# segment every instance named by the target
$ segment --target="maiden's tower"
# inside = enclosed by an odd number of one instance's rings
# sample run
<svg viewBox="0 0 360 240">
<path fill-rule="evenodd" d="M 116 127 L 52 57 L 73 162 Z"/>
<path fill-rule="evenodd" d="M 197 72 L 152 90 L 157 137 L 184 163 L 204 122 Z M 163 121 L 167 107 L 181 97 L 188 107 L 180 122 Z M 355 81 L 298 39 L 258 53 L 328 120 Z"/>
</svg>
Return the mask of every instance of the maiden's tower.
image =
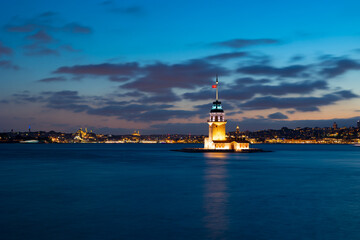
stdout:
<svg viewBox="0 0 360 240">
<path fill-rule="evenodd" d="M 205 138 L 204 145 L 204 149 L 215 150 L 224 150 L 241 151 L 249 149 L 249 142 L 245 140 L 237 139 L 231 139 L 226 136 L 226 125 L 227 121 L 225 119 L 225 114 L 220 101 L 219 100 L 219 86 L 218 77 L 216 77 L 216 84 L 211 87 L 216 88 L 216 99 L 213 103 L 212 107 L 210 111 L 210 117 L 208 121 L 209 127 L 209 137 Z"/>
</svg>

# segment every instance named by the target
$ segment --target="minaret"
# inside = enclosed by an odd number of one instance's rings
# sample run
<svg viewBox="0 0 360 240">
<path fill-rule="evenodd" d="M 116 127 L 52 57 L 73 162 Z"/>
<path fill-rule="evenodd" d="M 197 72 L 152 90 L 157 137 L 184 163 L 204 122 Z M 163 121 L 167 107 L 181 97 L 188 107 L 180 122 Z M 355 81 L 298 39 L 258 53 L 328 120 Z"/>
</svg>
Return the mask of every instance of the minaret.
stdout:
<svg viewBox="0 0 360 240">
<path fill-rule="evenodd" d="M 216 101 L 214 101 L 210 112 L 210 119 L 208 120 L 209 128 L 209 136 L 207 140 L 205 142 L 205 148 L 211 149 L 215 149 L 216 148 L 214 142 L 215 141 L 226 141 L 226 133 L 225 126 L 227 122 L 225 119 L 225 114 L 220 101 L 219 102 L 218 88 L 219 84 L 218 82 L 218 78 L 216 75 L 216 85 L 211 86 L 216 89 Z"/>
</svg>

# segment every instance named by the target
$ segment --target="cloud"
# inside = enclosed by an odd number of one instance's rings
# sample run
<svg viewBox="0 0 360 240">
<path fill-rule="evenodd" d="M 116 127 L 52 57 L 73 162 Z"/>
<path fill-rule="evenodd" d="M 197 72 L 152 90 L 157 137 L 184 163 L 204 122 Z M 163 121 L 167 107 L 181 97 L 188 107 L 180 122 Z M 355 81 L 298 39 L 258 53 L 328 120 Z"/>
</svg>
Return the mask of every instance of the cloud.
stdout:
<svg viewBox="0 0 360 240">
<path fill-rule="evenodd" d="M 39 82 L 43 82 L 47 83 L 52 82 L 61 82 L 66 81 L 66 78 L 62 77 L 51 77 L 49 78 L 44 78 L 37 81 Z"/>
<path fill-rule="evenodd" d="M 120 97 L 142 97 L 146 94 L 137 91 L 133 91 L 131 92 L 127 92 L 123 94 L 119 94 Z"/>
<path fill-rule="evenodd" d="M 12 98 L 13 97 L 15 98 L 14 102 L 17 103 L 21 103 L 19 104 L 38 102 L 42 100 L 43 100 L 43 98 L 42 96 L 30 95 L 31 94 L 27 91 L 23 91 L 23 92 L 12 94 Z"/>
<path fill-rule="evenodd" d="M 65 23 L 65 24 L 60 20 L 56 18 L 59 14 L 55 12 L 44 12 L 40 14 L 33 17 L 29 19 L 22 19 L 17 17 L 13 19 L 11 24 L 4 25 L 4 29 L 8 32 L 19 33 L 31 33 L 35 31 L 41 31 L 62 32 L 66 32 L 76 34 L 90 34 L 92 31 L 91 27 L 85 26 L 75 22 Z"/>
<path fill-rule="evenodd" d="M 37 30 L 37 25 L 33 24 L 24 24 L 22 25 L 6 25 L 4 28 L 6 31 L 16 33 L 26 33 L 33 32 L 36 28 Z"/>
<path fill-rule="evenodd" d="M 199 86 L 210 85 L 216 74 L 227 76 L 230 72 L 227 68 L 201 60 L 191 60 L 182 63 L 174 64 L 168 64 L 159 62 L 142 66 L 136 62 L 117 64 L 106 63 L 85 65 L 65 66 L 59 68 L 52 73 L 57 74 L 70 74 L 74 76 L 103 76 L 108 77 L 109 80 L 118 82 L 122 81 L 127 82 L 120 87 L 123 89 L 128 89 L 151 93 L 164 93 L 173 88 L 194 89 Z M 131 78 L 132 82 L 128 82 Z"/>
<path fill-rule="evenodd" d="M 88 110 L 88 114 L 94 115 L 107 116 L 113 116 L 124 117 L 124 119 L 132 118 L 133 117 L 149 109 L 148 106 L 142 105 L 144 104 L 130 104 L 124 103 L 126 104 L 117 103 L 119 104 L 113 104 L 98 108 L 92 108 Z"/>
<path fill-rule="evenodd" d="M 68 44 L 66 44 L 59 47 L 60 50 L 64 50 L 68 52 L 73 52 L 73 53 L 77 52 L 81 52 L 81 50 L 75 49 L 70 45 Z"/>
<path fill-rule="evenodd" d="M 52 73 L 61 74 L 81 75 L 85 76 L 87 75 L 100 76 L 132 76 L 138 73 L 141 69 L 139 66 L 139 64 L 135 62 L 130 62 L 132 63 L 116 64 L 105 63 L 101 64 L 78 65 L 77 65 L 70 67 L 66 67 L 68 66 L 60 67 Z"/>
<path fill-rule="evenodd" d="M 240 84 L 234 85 L 230 88 L 222 91 L 222 95 L 225 99 L 229 99 L 240 100 L 249 99 L 257 94 L 263 95 L 282 96 L 290 94 L 307 94 L 320 89 L 327 89 L 327 83 L 324 81 L 301 81 L 303 82 L 289 83 L 283 83 L 279 85 L 258 85 L 244 86 Z"/>
<path fill-rule="evenodd" d="M 12 49 L 3 45 L 1 41 L 0 43 L 0 57 L 4 55 L 12 55 L 13 52 Z"/>
<path fill-rule="evenodd" d="M 65 33 L 69 33 L 73 35 L 80 34 L 88 34 L 92 33 L 92 29 L 89 27 L 75 22 L 65 23 L 59 18 L 57 18 L 58 14 L 54 12 L 45 12 L 28 19 L 14 18 L 11 23 L 4 26 L 4 28 L 7 32 L 14 33 L 22 33 L 27 41 L 28 42 L 24 45 L 25 55 L 32 56 L 44 56 L 53 55 L 57 56 L 60 55 L 60 51 L 75 52 L 79 52 L 68 45 L 62 44 L 61 39 L 55 39 L 51 36 L 54 34 L 60 35 Z M 1 56 L 1 49 L 0 54 Z"/>
<path fill-rule="evenodd" d="M 10 61 L 6 60 L 0 60 L 0 68 L 7 69 L 15 70 L 19 70 L 20 68 L 19 66 L 15 65 Z"/>
<path fill-rule="evenodd" d="M 55 56 L 59 56 L 60 54 L 57 50 L 53 49 L 43 46 L 35 44 L 30 45 L 24 46 L 25 51 L 25 55 L 30 56 L 47 56 L 51 55 Z"/>
<path fill-rule="evenodd" d="M 295 62 L 300 61 L 305 59 L 305 56 L 301 55 L 296 55 L 292 56 L 289 60 L 289 62 Z"/>
<path fill-rule="evenodd" d="M 161 103 L 156 103 L 155 101 L 149 102 L 138 103 L 134 101 L 120 101 L 113 98 L 113 96 L 103 96 L 99 97 L 89 96 L 81 96 L 78 91 L 62 90 L 64 91 L 49 91 L 38 94 L 32 95 L 27 91 L 22 92 L 12 95 L 13 98 L 9 100 L 19 104 L 34 102 L 42 104 L 49 109 L 64 110 L 76 113 L 82 112 L 91 115 L 111 117 L 119 117 L 117 118 L 133 122 L 142 122 L 165 121 L 176 118 L 181 119 L 187 119 L 196 116 L 200 112 L 198 111 L 174 109 L 174 105 Z M 3 100 L 8 102 L 8 98 Z"/>
<path fill-rule="evenodd" d="M 64 25 L 61 29 L 65 32 L 66 32 L 74 34 L 88 34 L 92 33 L 92 29 L 91 28 L 80 24 L 75 22 L 74 22 Z"/>
<path fill-rule="evenodd" d="M 99 5 L 105 5 L 103 6 L 114 4 L 114 1 L 110 0 L 106 0 L 104 1 Z"/>
<path fill-rule="evenodd" d="M 59 109 L 70 110 L 74 112 L 83 112 L 91 108 L 86 104 L 86 99 L 83 97 L 79 96 L 78 92 L 74 91 L 64 90 L 65 91 L 51 92 L 43 92 L 43 95 L 45 99 L 44 102 L 46 102 L 46 107 L 54 109 Z"/>
<path fill-rule="evenodd" d="M 208 88 L 202 88 L 199 90 L 195 92 L 187 92 L 182 95 L 183 98 L 186 99 L 194 101 L 203 100 L 208 100 L 210 101 L 215 98 L 215 92 L 209 88 L 211 88 L 210 84 Z M 223 91 L 220 92 L 223 93 Z M 220 98 L 221 100 L 221 97 Z"/>
<path fill-rule="evenodd" d="M 167 121 L 170 119 L 177 118 L 186 119 L 191 117 L 196 116 L 197 112 L 184 110 L 178 110 L 168 109 L 174 106 L 167 104 L 147 104 L 149 105 L 141 104 L 134 104 L 132 103 L 128 104 L 120 103 L 118 104 L 113 104 L 98 108 L 92 108 L 87 110 L 87 113 L 91 115 L 108 116 L 116 116 L 122 119 L 135 122 L 144 122 L 163 121 Z"/>
<path fill-rule="evenodd" d="M 352 91 L 345 90 L 341 91 L 335 92 L 328 94 L 323 95 L 325 96 L 319 97 L 303 97 L 281 98 L 271 96 L 259 97 L 248 101 L 244 103 L 240 104 L 240 107 L 247 110 L 258 110 L 275 108 L 282 109 L 286 109 L 291 108 L 295 109 L 299 111 L 319 111 L 318 107 L 323 106 L 330 105 L 342 100 L 352 99 L 353 98 L 357 98 L 358 96 L 351 92 Z"/>
<path fill-rule="evenodd" d="M 136 102 L 145 103 L 163 103 L 176 102 L 181 101 L 181 98 L 172 91 L 170 90 L 169 92 L 152 94 L 151 96 L 146 96 L 141 98 Z"/>
<path fill-rule="evenodd" d="M 203 59 L 210 60 L 221 61 L 233 59 L 242 58 L 248 56 L 248 53 L 246 52 L 232 52 L 228 53 L 224 53 L 213 55 L 208 56 Z"/>
<path fill-rule="evenodd" d="M 47 11 L 45 12 L 44 12 L 38 15 L 39 18 L 45 18 L 43 19 L 51 18 L 58 15 L 58 13 L 56 12 L 51 11 Z"/>
<path fill-rule="evenodd" d="M 26 37 L 26 39 L 32 42 L 32 43 L 23 47 L 25 50 L 25 55 L 30 56 L 47 56 L 52 55 L 57 56 L 61 54 L 56 50 L 49 47 L 47 46 L 50 44 L 54 43 L 55 39 L 51 36 L 44 30 L 40 30 L 35 33 Z"/>
<path fill-rule="evenodd" d="M 235 39 L 219 42 L 214 43 L 211 45 L 218 46 L 234 48 L 242 48 L 251 46 L 262 45 L 267 45 L 276 44 L 280 43 L 280 41 L 275 39 L 268 39 L 265 38 L 261 39 Z"/>
<path fill-rule="evenodd" d="M 49 12 L 44 12 L 29 19 L 22 19 L 18 17 L 13 18 L 10 24 L 4 25 L 4 29 L 9 32 L 20 33 L 30 33 L 39 30 L 51 30 L 54 28 L 51 24 L 53 23 L 54 19 L 58 14 L 56 12 L 52 12 L 48 11 Z"/>
<path fill-rule="evenodd" d="M 232 116 L 243 113 L 243 111 L 235 111 L 233 112 L 228 112 L 227 111 L 226 116 L 230 117 L 228 116 Z"/>
<path fill-rule="evenodd" d="M 78 92 L 74 91 L 44 95 L 43 103 L 46 107 L 54 109 L 61 109 L 74 112 L 81 112 L 85 114 L 117 118 L 133 122 L 142 122 L 146 123 L 157 121 L 163 122 L 172 119 L 190 119 L 199 115 L 206 116 L 211 106 L 211 101 L 215 95 L 215 91 L 210 87 L 216 75 L 227 76 L 235 72 L 211 60 L 228 59 L 246 56 L 245 52 L 235 52 L 212 55 L 207 57 L 174 63 L 157 62 L 142 64 L 138 62 L 108 63 L 62 66 L 53 71 L 54 76 L 38 80 L 44 82 L 64 81 L 73 77 L 77 78 L 92 77 L 118 82 L 120 86 L 111 95 L 97 96 L 80 96 Z M 324 80 L 308 80 L 294 81 L 286 80 L 278 81 L 272 80 L 272 77 L 303 77 L 315 73 L 314 68 L 318 69 L 320 65 L 293 65 L 282 67 L 275 67 L 268 65 L 258 64 L 239 68 L 238 71 L 256 72 L 255 76 L 242 77 L 241 73 L 233 76 L 241 77 L 234 80 L 220 82 L 220 100 L 225 99 L 224 103 L 229 105 L 225 109 L 230 117 L 240 113 L 239 108 L 243 110 L 258 110 L 276 108 L 285 113 L 276 112 L 267 116 L 268 119 L 280 120 L 288 118 L 286 110 L 303 112 L 308 111 L 319 111 L 320 107 L 330 105 L 342 100 L 351 99 L 357 97 L 353 92 L 344 90 L 321 95 L 311 96 L 314 92 L 319 94 L 330 91 L 328 83 Z M 196 105 L 204 102 L 193 102 L 200 100 L 208 100 L 210 104 L 202 105 Z M 181 102 L 189 105 L 180 108 L 175 102 Z M 184 94 L 184 90 L 190 90 Z"/>
<path fill-rule="evenodd" d="M 274 85 L 265 85 L 253 86 L 246 89 L 245 90 L 253 92 L 258 94 L 265 95 L 271 95 L 280 96 L 290 94 L 307 94 L 319 89 L 322 90 L 327 89 L 327 82 L 325 81 L 320 80 L 318 81 L 304 81 L 292 83 L 281 83 L 283 84 L 272 86 Z M 240 84 L 239 87 L 241 86 Z"/>
<path fill-rule="evenodd" d="M 105 5 L 103 6 L 114 4 L 114 1 L 110 0 L 105 0 L 107 1 L 104 1 L 100 4 L 103 5 Z"/>
<path fill-rule="evenodd" d="M 309 66 L 301 65 L 293 65 L 281 68 L 274 67 L 266 65 L 252 65 L 254 66 L 241 67 L 237 69 L 238 74 L 239 73 L 251 75 L 257 75 L 283 77 L 285 78 L 290 77 L 302 77 L 306 76 L 305 71 L 309 69 Z"/>
<path fill-rule="evenodd" d="M 210 85 L 210 84 L 217 74 L 224 76 L 228 76 L 229 72 L 226 68 L 203 61 L 199 60 L 191 60 L 186 62 L 175 64 L 158 63 L 147 65 L 142 68 L 144 76 L 136 79 L 135 81 L 123 85 L 124 88 L 133 89 L 146 92 L 159 93 L 168 91 L 172 88 L 194 89 L 197 87 L 206 85 Z"/>
<path fill-rule="evenodd" d="M 234 81 L 236 85 L 240 86 L 249 85 L 258 85 L 270 83 L 272 81 L 269 79 L 263 79 L 265 78 L 259 79 L 255 79 L 250 77 L 246 77 L 244 78 L 239 78 Z"/>
<path fill-rule="evenodd" d="M 317 90 L 323 90 L 328 89 L 327 82 L 319 80 L 320 81 L 304 81 L 292 83 L 282 83 L 279 85 L 263 85 L 259 82 L 268 82 L 264 79 L 257 80 L 250 78 L 242 78 L 236 80 L 234 84 L 230 84 L 223 89 L 222 88 L 220 98 L 228 100 L 247 100 L 253 98 L 256 94 L 263 95 L 284 96 L 290 94 L 308 94 L 313 92 Z M 185 99 L 196 100 L 203 100 L 211 98 L 214 94 L 214 91 L 201 89 L 202 90 L 195 92 L 182 94 Z M 256 84 L 258 82 L 260 83 Z"/>
<path fill-rule="evenodd" d="M 109 76 L 109 77 L 108 79 L 113 82 L 119 82 L 123 83 L 128 81 L 132 79 L 129 77 L 125 77 L 119 76 L 121 77 L 115 76 Z M 121 85 L 120 88 L 122 87 Z"/>
<path fill-rule="evenodd" d="M 240 127 L 241 131 L 249 130 L 250 131 L 256 131 L 266 129 L 281 129 L 282 127 L 286 127 L 294 129 L 298 127 L 331 127 L 335 121 L 340 127 L 346 126 L 347 127 L 352 126 L 356 126 L 356 122 L 360 117 L 359 115 L 358 117 L 348 118 L 342 118 L 322 120 L 293 120 L 293 121 L 278 119 L 269 119 L 247 118 L 242 120 L 238 123 Z"/>
<path fill-rule="evenodd" d="M 268 117 L 270 119 L 288 119 L 288 116 L 285 115 L 280 112 L 275 112 L 277 113 L 269 114 Z"/>
<path fill-rule="evenodd" d="M 26 39 L 31 40 L 35 42 L 42 43 L 49 43 L 54 42 L 54 39 L 48 34 L 43 30 L 39 30 L 39 31 L 32 35 L 27 36 Z"/>
<path fill-rule="evenodd" d="M 179 119 L 188 119 L 197 115 L 197 112 L 184 110 L 180 110 L 160 109 L 153 109 L 155 110 L 147 111 L 134 117 L 133 120 L 138 121 L 147 121 L 145 120 L 154 121 L 167 121 L 174 118 Z"/>
<path fill-rule="evenodd" d="M 302 106 L 304 107 L 299 107 L 295 108 L 299 111 L 304 112 L 309 112 L 320 111 L 320 110 L 319 108 L 315 106 L 311 106 L 307 107 L 308 106 Z"/>
<path fill-rule="evenodd" d="M 360 70 L 360 64 L 358 61 L 351 59 L 341 58 L 343 59 L 333 59 L 329 61 L 325 61 L 324 65 L 330 65 L 330 67 L 326 67 L 321 70 L 320 74 L 328 78 L 333 78 L 343 74 L 351 70 Z"/>
</svg>

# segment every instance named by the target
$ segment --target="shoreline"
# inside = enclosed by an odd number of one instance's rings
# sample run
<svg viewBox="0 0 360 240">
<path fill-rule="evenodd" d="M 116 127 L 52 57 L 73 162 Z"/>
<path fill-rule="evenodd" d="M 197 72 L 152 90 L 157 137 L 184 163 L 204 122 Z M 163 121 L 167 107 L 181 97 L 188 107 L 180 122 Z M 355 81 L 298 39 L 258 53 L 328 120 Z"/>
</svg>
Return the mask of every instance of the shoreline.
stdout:
<svg viewBox="0 0 360 240">
<path fill-rule="evenodd" d="M 242 151 L 228 150 L 229 149 L 223 150 L 210 149 L 198 148 L 182 148 L 184 149 L 180 149 L 170 150 L 173 151 L 181 152 L 196 153 L 213 152 L 218 152 L 222 153 L 226 152 L 227 153 L 248 153 L 265 152 L 273 152 L 271 151 L 265 150 L 257 148 L 243 149 Z"/>
<path fill-rule="evenodd" d="M 0 144 L 147 144 L 151 145 L 160 144 L 204 144 L 202 143 L 181 143 L 183 142 L 175 143 L 166 143 L 162 142 L 158 143 L 152 143 L 132 142 L 127 142 L 123 143 L 123 142 L 116 143 L 116 142 L 111 143 L 101 142 L 70 142 L 66 143 L 52 142 L 54 143 L 48 142 L 29 142 L 29 143 L 17 141 L 0 141 Z M 253 144 L 257 144 L 276 145 L 355 145 L 360 144 L 359 142 L 353 142 L 349 143 L 250 143 Z"/>
</svg>

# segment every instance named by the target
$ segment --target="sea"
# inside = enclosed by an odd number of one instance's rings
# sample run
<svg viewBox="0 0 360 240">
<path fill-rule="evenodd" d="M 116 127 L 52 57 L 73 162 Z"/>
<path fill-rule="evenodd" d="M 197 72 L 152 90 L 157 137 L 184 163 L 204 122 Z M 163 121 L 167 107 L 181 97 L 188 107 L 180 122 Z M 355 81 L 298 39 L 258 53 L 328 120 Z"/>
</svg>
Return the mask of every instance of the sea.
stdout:
<svg viewBox="0 0 360 240">
<path fill-rule="evenodd" d="M 262 240 L 277 239 L 360 239 L 360 147 L 349 145 L 300 145 L 272 144 L 251 146 L 273 152 L 253 153 L 191 153 L 170 151 L 187 147 L 202 147 L 195 144 L 0 144 L 0 240 L 16 239 L 29 240 L 97 239 L 102 240 L 115 239 L 251 239 Z"/>
</svg>

